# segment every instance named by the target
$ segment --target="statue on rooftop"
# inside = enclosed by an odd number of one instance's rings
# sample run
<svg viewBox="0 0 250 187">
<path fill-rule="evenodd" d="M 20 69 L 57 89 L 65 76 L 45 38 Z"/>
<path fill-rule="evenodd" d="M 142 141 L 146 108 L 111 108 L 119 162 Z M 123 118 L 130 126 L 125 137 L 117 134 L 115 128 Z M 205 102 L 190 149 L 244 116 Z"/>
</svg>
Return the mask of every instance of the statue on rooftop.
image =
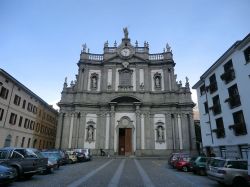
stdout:
<svg viewBox="0 0 250 187">
<path fill-rule="evenodd" d="M 123 27 L 124 37 L 127 38 L 128 38 L 128 33 L 129 35 L 128 30 L 126 26 L 124 29 Z"/>
</svg>

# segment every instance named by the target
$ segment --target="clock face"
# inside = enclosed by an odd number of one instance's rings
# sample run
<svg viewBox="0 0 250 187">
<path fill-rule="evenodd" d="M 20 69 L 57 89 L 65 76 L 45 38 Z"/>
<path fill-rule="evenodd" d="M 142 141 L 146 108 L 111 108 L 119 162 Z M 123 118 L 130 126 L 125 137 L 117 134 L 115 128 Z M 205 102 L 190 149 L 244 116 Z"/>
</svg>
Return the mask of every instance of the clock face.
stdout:
<svg viewBox="0 0 250 187">
<path fill-rule="evenodd" d="M 125 57 L 126 57 L 130 56 L 131 52 L 130 49 L 126 48 L 125 48 L 121 50 L 121 55 Z"/>
</svg>

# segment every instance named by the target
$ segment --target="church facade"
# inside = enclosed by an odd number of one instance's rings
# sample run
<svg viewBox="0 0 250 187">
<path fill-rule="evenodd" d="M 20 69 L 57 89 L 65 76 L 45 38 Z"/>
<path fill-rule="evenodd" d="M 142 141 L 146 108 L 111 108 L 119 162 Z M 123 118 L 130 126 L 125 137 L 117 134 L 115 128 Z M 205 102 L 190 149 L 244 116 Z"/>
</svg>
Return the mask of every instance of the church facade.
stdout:
<svg viewBox="0 0 250 187">
<path fill-rule="evenodd" d="M 60 108 L 56 141 L 56 147 L 64 149 L 77 148 L 90 148 L 93 154 L 100 154 L 100 149 L 102 149 L 110 155 L 134 155 L 141 156 L 166 155 L 176 151 L 195 151 L 195 138 L 192 108 L 194 107 L 194 103 L 192 102 L 188 79 L 186 77 L 186 82 L 183 87 L 181 81 L 177 82 L 177 77 L 174 72 L 175 63 L 171 49 L 168 44 L 162 53 L 154 54 L 149 54 L 149 44 L 145 41 L 143 46 L 139 48 L 137 40 L 132 46 L 127 28 L 124 28 L 124 37 L 119 45 L 115 42 L 111 48 L 107 41 L 104 45 L 104 50 L 103 54 L 91 54 L 84 44 L 78 64 L 78 73 L 75 80 L 68 85 L 66 78 L 64 84 L 60 102 L 57 104 Z"/>
</svg>

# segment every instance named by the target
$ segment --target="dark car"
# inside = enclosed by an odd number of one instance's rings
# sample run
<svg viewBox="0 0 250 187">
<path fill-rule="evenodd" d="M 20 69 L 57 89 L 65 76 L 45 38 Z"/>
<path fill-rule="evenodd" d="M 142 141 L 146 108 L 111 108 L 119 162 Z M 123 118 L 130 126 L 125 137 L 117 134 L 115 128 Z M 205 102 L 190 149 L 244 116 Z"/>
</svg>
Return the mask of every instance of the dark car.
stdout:
<svg viewBox="0 0 250 187">
<path fill-rule="evenodd" d="M 38 173 L 40 173 L 46 170 L 47 158 L 39 158 L 31 151 L 27 149 L 23 148 L 6 147 L 8 148 L 4 148 L 0 149 L 0 163 L 2 163 L 12 167 L 15 169 L 18 178 L 22 177 L 29 178 Z"/>
<path fill-rule="evenodd" d="M 187 153 L 172 153 L 169 158 L 168 160 L 168 164 L 174 168 L 175 168 L 175 164 L 178 160 L 178 158 L 186 157 L 191 156 Z"/>
<path fill-rule="evenodd" d="M 201 175 L 206 175 L 206 169 L 208 160 L 209 162 L 210 157 L 198 156 L 192 164 L 192 167 L 193 173 Z"/>
<path fill-rule="evenodd" d="M 0 165 L 0 186 L 6 184 L 10 183 L 15 180 L 17 175 L 16 171 L 12 168 L 5 165 Z"/>
<path fill-rule="evenodd" d="M 58 166 L 56 158 L 54 157 L 49 158 L 43 155 L 42 152 L 39 151 L 39 150 L 32 148 L 27 148 L 27 150 L 35 155 L 36 155 L 37 158 L 47 158 L 48 160 L 46 166 L 43 167 L 46 167 L 46 170 L 42 172 L 45 173 L 51 173 L 56 167 L 57 169 L 57 164 Z"/>
<path fill-rule="evenodd" d="M 78 149 L 74 149 L 74 150 L 76 153 L 78 160 L 79 161 L 88 161 L 92 159 L 92 157 L 91 152 L 89 148 L 85 148 L 81 149 L 80 148 Z"/>
</svg>

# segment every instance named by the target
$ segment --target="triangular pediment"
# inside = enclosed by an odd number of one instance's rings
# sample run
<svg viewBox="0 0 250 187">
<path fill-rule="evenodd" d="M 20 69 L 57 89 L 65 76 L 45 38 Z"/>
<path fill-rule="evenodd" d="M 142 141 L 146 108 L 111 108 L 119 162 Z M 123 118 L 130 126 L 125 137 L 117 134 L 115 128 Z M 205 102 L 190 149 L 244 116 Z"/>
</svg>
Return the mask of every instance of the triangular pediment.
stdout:
<svg viewBox="0 0 250 187">
<path fill-rule="evenodd" d="M 148 60 L 139 56 L 135 54 L 131 57 L 127 59 L 121 58 L 117 53 L 117 55 L 104 60 L 104 63 L 121 63 L 125 61 L 129 62 L 130 63 L 135 63 L 148 62 Z"/>
</svg>

